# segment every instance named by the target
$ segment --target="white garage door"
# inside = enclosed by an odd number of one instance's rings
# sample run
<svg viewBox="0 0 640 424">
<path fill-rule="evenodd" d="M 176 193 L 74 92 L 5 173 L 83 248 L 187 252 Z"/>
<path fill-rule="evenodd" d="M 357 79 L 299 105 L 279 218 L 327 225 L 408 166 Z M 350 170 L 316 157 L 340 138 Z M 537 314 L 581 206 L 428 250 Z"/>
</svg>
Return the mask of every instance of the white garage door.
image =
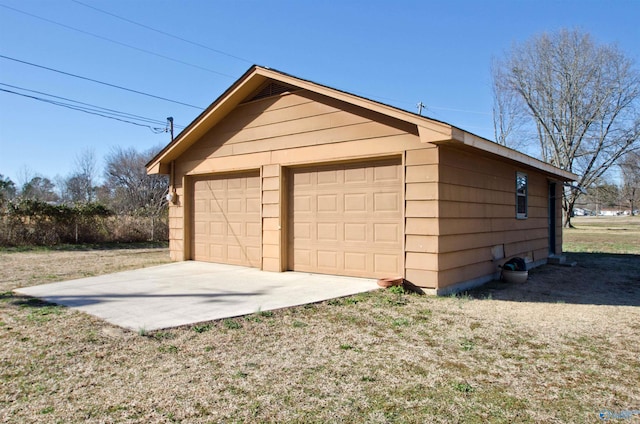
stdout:
<svg viewBox="0 0 640 424">
<path fill-rule="evenodd" d="M 215 262 L 256 267 L 261 267 L 260 177 L 259 172 L 241 174 L 218 176 L 211 176 L 195 179 L 193 183 L 193 200 L 192 211 L 193 215 L 192 236 L 192 260 Z"/>
<path fill-rule="evenodd" d="M 288 211 L 288 268 L 299 271 L 377 278 L 403 275 L 403 257 L 402 168 L 399 160 L 295 169 L 291 171 L 289 182 L 290 201 Z"/>
</svg>

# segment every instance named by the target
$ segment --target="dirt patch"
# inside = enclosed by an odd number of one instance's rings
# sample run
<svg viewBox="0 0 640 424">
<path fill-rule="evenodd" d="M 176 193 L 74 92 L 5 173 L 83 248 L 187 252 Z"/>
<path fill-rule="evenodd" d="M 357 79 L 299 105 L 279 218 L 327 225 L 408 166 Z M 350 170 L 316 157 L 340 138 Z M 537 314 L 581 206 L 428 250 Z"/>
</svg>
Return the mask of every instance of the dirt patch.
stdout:
<svg viewBox="0 0 640 424">
<path fill-rule="evenodd" d="M 575 267 L 567 266 L 548 265 L 529 270 L 529 280 L 524 284 L 506 284 L 500 281 L 495 281 L 469 293 L 475 297 L 490 297 L 494 299 L 521 302 L 567 303 L 591 305 L 640 306 L 640 256 L 632 255 L 597 253 L 566 253 L 567 263 L 576 263 Z"/>
<path fill-rule="evenodd" d="M 158 264 L 167 261 L 167 251 L 145 250 L 0 254 L 3 269 L 0 319 L 0 421 L 7 422 L 360 422 L 401 423 L 444 422 L 484 423 L 489 422 L 600 422 L 600 412 L 620 413 L 637 409 L 640 403 L 640 308 L 638 304 L 637 255 L 577 255 L 578 268 L 546 266 L 532 272 L 529 282 L 519 285 L 496 283 L 470 294 L 440 298 L 382 290 L 316 304 L 150 333 L 125 331 L 79 312 L 14 295 L 9 290 L 16 287 Z"/>
</svg>

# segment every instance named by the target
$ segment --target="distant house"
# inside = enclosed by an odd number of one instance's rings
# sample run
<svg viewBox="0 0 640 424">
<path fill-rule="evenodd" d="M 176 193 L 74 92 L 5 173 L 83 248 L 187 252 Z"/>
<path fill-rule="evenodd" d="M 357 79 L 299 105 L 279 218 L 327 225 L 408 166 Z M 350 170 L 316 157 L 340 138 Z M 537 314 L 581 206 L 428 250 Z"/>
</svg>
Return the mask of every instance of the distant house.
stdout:
<svg viewBox="0 0 640 424">
<path fill-rule="evenodd" d="M 622 215 L 622 211 L 618 209 L 612 208 L 608 208 L 610 209 L 600 209 L 599 214 L 599 215 L 604 216 L 617 216 Z"/>
<path fill-rule="evenodd" d="M 496 277 L 501 263 L 513 256 L 523 257 L 533 266 L 546 263 L 548 256 L 562 253 L 561 200 L 563 182 L 576 179 L 575 175 L 445 123 L 273 70 L 254 65 L 212 104 L 146 166 L 149 173 L 169 174 L 173 196 L 169 211 L 171 259 L 221 262 L 280 272 L 287 270 L 375 278 L 400 276 L 432 293 L 442 294 L 479 285 Z"/>
<path fill-rule="evenodd" d="M 574 208 L 573 211 L 573 215 L 576 216 L 592 216 L 596 214 L 592 211 L 592 210 L 584 208 Z"/>
</svg>

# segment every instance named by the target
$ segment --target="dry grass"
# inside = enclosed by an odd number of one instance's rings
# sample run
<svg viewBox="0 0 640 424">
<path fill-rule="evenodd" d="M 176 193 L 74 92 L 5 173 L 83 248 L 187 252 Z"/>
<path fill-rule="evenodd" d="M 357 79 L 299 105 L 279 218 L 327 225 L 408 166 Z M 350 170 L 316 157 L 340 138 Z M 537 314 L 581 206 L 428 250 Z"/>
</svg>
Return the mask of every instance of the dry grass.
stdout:
<svg viewBox="0 0 640 424">
<path fill-rule="evenodd" d="M 141 335 L 119 329 L 88 315 L 12 294 L 15 287 L 160 263 L 166 260 L 166 250 L 143 249 L 65 252 L 0 253 L 2 300 L 0 304 L 0 421 L 13 422 L 392 422 L 410 423 L 439 422 L 481 423 L 488 422 L 598 422 L 601 409 L 616 413 L 640 408 L 640 249 L 625 255 L 574 253 L 581 265 L 574 268 L 546 266 L 532 272 L 530 281 L 517 287 L 496 283 L 464 296 L 439 298 L 381 291 L 306 306 Z"/>
</svg>

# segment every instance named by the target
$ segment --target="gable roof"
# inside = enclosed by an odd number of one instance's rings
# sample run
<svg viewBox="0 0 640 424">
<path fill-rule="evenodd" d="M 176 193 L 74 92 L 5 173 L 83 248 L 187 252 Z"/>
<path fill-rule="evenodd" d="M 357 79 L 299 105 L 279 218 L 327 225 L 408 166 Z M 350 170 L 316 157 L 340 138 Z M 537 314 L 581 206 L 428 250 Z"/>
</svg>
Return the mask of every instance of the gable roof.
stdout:
<svg viewBox="0 0 640 424">
<path fill-rule="evenodd" d="M 416 125 L 421 142 L 438 144 L 447 143 L 465 146 L 529 166 L 564 180 L 576 180 L 577 176 L 534 158 L 475 135 L 446 123 L 333 88 L 300 78 L 269 68 L 253 65 L 235 82 L 181 132 L 176 138 L 163 149 L 146 165 L 148 173 L 157 173 L 168 174 L 171 161 L 175 160 L 207 132 L 217 124 L 237 106 L 266 85 L 270 81 L 320 94 L 415 125 Z"/>
</svg>

